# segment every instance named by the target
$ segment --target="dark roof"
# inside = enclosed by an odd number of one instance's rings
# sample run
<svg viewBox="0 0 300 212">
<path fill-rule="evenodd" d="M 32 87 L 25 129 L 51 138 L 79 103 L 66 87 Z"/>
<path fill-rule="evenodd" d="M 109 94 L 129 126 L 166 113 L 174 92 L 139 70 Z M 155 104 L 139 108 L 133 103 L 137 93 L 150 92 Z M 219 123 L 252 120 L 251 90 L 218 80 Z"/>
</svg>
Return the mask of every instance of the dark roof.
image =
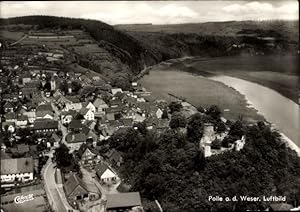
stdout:
<svg viewBox="0 0 300 212">
<path fill-rule="evenodd" d="M 22 115 L 18 117 L 17 120 L 20 121 L 24 121 L 28 120 L 28 117 L 24 115 Z"/>
<path fill-rule="evenodd" d="M 75 134 L 71 133 L 66 136 L 66 140 L 68 143 L 72 143 L 85 142 L 87 140 L 87 136 L 85 134 L 81 133 L 77 133 Z"/>
<path fill-rule="evenodd" d="M 81 158 L 83 154 L 86 150 L 87 149 L 89 149 L 92 153 L 96 154 L 96 151 L 89 145 L 85 143 L 83 143 L 80 147 L 78 151 L 78 154 L 80 158 Z"/>
<path fill-rule="evenodd" d="M 33 160 L 32 158 L 17 158 L 13 159 L 1 159 L 1 174 L 10 174 L 25 173 L 29 173 L 33 172 L 34 167 Z"/>
<path fill-rule="evenodd" d="M 6 102 L 3 107 L 6 108 L 14 108 L 14 104 L 10 102 Z"/>
<path fill-rule="evenodd" d="M 80 111 L 80 114 L 84 116 L 85 114 L 86 116 L 87 112 L 91 109 L 86 108 L 82 108 Z"/>
<path fill-rule="evenodd" d="M 41 111 L 51 111 L 52 113 L 53 109 L 51 105 L 52 104 L 41 104 L 43 105 L 39 105 L 36 110 L 38 111 L 36 112 Z"/>
<path fill-rule="evenodd" d="M 8 113 L 7 113 L 4 115 L 6 119 L 6 120 L 11 119 L 16 119 L 17 118 L 16 113 L 10 112 Z"/>
<path fill-rule="evenodd" d="M 93 103 L 93 105 L 97 108 L 101 105 L 105 105 L 106 104 L 103 99 L 99 98 L 97 98 Z"/>
<path fill-rule="evenodd" d="M 142 205 L 140 196 L 139 192 L 129 192 L 127 193 L 108 194 L 107 195 L 107 203 L 106 207 L 107 209 L 118 208 L 125 208 L 129 207 L 140 206 Z"/>
<path fill-rule="evenodd" d="M 54 120 L 46 119 L 39 119 L 41 120 L 36 120 L 34 123 L 34 128 L 35 130 L 46 129 L 58 129 L 58 122 Z"/>
<path fill-rule="evenodd" d="M 132 126 L 133 122 L 133 119 L 131 118 L 125 118 L 118 120 L 123 123 L 124 126 L 128 127 Z"/>
<path fill-rule="evenodd" d="M 121 100 L 117 99 L 113 99 L 115 100 L 111 100 L 109 103 L 109 105 L 113 106 L 114 105 L 118 105 L 116 106 L 122 105 L 122 104 Z"/>
<path fill-rule="evenodd" d="M 118 161 L 122 160 L 122 156 L 120 152 L 114 149 L 111 150 L 104 155 L 112 162 L 120 162 Z"/>
<path fill-rule="evenodd" d="M 39 117 L 45 117 L 48 113 L 48 115 L 53 116 L 53 112 L 49 110 L 47 111 L 42 111 L 44 110 L 40 111 L 42 110 L 37 110 L 36 112 L 36 116 Z"/>
<path fill-rule="evenodd" d="M 108 169 L 112 171 L 112 172 L 114 171 L 110 169 L 107 165 L 103 163 L 100 163 L 95 166 L 95 170 L 99 178 L 100 177 L 101 177 L 106 170 Z"/>
<path fill-rule="evenodd" d="M 82 120 L 72 120 L 69 124 L 69 129 L 80 129 L 84 127 L 84 126 L 81 121 Z"/>
<path fill-rule="evenodd" d="M 124 107 L 123 106 L 119 106 L 117 107 L 111 107 L 106 109 L 105 112 L 108 113 L 115 113 L 122 112 Z"/>
<path fill-rule="evenodd" d="M 50 141 L 56 142 L 60 142 L 61 138 L 55 133 L 53 133 L 50 139 Z"/>
<path fill-rule="evenodd" d="M 67 181 L 64 185 L 64 189 L 65 189 L 66 196 L 68 196 L 79 186 L 81 186 L 87 192 L 100 193 L 100 192 L 95 185 L 87 183 L 86 183 L 75 174 L 73 174 Z"/>
</svg>

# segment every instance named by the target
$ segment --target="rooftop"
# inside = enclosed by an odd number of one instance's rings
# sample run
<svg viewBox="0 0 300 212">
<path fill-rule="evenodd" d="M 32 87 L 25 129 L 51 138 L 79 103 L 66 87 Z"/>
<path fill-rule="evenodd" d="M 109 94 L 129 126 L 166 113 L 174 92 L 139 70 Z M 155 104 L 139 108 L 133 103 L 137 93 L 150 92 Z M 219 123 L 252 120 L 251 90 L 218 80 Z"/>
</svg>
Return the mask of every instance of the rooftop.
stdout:
<svg viewBox="0 0 300 212">
<path fill-rule="evenodd" d="M 141 206 L 141 200 L 139 192 L 129 192 L 127 193 L 109 194 L 107 194 L 107 203 L 106 207 L 107 209 L 118 208 L 128 207 Z"/>
<path fill-rule="evenodd" d="M 11 174 L 24 173 L 28 173 L 33 172 L 34 167 L 32 158 L 16 158 L 14 159 L 1 159 L 1 174 Z"/>
</svg>

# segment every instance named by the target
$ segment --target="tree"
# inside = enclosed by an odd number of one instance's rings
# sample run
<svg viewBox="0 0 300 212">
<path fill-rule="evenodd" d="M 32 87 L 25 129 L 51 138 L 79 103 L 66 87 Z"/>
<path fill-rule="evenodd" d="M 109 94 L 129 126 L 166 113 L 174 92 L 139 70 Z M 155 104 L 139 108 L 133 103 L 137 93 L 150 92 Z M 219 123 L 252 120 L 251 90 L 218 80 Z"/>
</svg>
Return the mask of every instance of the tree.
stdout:
<svg viewBox="0 0 300 212">
<path fill-rule="evenodd" d="M 173 112 L 181 112 L 179 111 L 183 108 L 182 107 L 181 103 L 177 101 L 175 103 L 174 101 L 170 103 L 168 107 L 169 107 L 171 115 Z"/>
<path fill-rule="evenodd" d="M 215 139 L 212 143 L 211 146 L 212 149 L 221 149 L 222 144 L 220 140 L 219 139 Z"/>
<path fill-rule="evenodd" d="M 165 109 L 163 110 L 162 119 L 168 119 L 168 113 L 167 109 Z"/>
<path fill-rule="evenodd" d="M 194 142 L 198 142 L 202 136 L 203 129 L 204 123 L 202 119 L 202 115 L 199 113 L 195 113 L 197 114 L 192 115 L 189 120 L 187 126 L 187 136 L 190 141 Z"/>
<path fill-rule="evenodd" d="M 139 123 L 135 123 L 133 127 L 135 128 L 136 127 L 139 132 L 143 135 L 146 135 L 147 134 L 147 130 L 145 122 L 137 122 Z"/>
<path fill-rule="evenodd" d="M 205 108 L 200 105 L 200 106 L 197 107 L 198 112 L 203 113 L 205 113 Z"/>
<path fill-rule="evenodd" d="M 220 121 L 217 121 L 216 126 L 216 131 L 219 133 L 225 132 L 226 128 L 226 124 L 225 126 L 224 122 Z"/>
<path fill-rule="evenodd" d="M 213 119 L 217 120 L 220 119 L 221 113 L 221 112 L 220 108 L 216 105 L 212 105 L 207 111 L 207 113 L 206 111 L 207 115 L 210 115 Z"/>
<path fill-rule="evenodd" d="M 59 168 L 68 167 L 72 164 L 73 157 L 72 154 L 69 153 L 69 149 L 68 148 L 65 144 L 61 144 L 56 150 L 55 148 L 54 156 L 54 160 L 57 164 L 58 169 Z"/>
<path fill-rule="evenodd" d="M 184 128 L 185 127 L 187 122 L 186 119 L 181 113 L 177 112 L 175 113 L 173 113 L 169 124 L 170 128 L 175 129 L 180 127 Z"/>
<path fill-rule="evenodd" d="M 75 94 L 76 93 L 82 88 L 82 86 L 79 82 L 75 81 L 72 81 L 72 90 Z"/>
<path fill-rule="evenodd" d="M 229 135 L 239 138 L 245 134 L 245 128 L 242 123 L 241 121 L 237 120 L 231 127 L 229 133 Z"/>
</svg>

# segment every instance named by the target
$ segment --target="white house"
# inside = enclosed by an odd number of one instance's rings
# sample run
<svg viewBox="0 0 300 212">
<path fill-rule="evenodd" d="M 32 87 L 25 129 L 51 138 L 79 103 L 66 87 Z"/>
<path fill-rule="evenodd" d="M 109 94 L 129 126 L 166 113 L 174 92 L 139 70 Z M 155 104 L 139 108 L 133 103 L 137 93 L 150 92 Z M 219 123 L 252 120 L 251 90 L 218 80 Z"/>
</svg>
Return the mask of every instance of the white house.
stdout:
<svg viewBox="0 0 300 212">
<path fill-rule="evenodd" d="M 95 167 L 96 173 L 101 183 L 112 184 L 110 183 L 115 183 L 117 179 L 117 175 L 105 164 L 104 163 L 100 163 Z"/>
<path fill-rule="evenodd" d="M 121 92 L 123 92 L 121 88 L 112 88 L 111 91 L 113 95 L 114 95 L 119 92 L 123 93 Z"/>
<path fill-rule="evenodd" d="M 71 111 L 63 111 L 61 114 L 61 120 L 62 124 L 69 124 L 73 119 L 77 112 L 73 110 L 69 110 Z"/>
<path fill-rule="evenodd" d="M 19 116 L 17 119 L 16 125 L 19 127 L 23 127 L 27 125 L 28 123 L 28 118 L 26 116 L 22 115 L 23 116 Z"/>
<path fill-rule="evenodd" d="M 90 109 L 86 108 L 82 108 L 80 111 L 80 114 L 85 118 L 83 119 L 91 121 L 95 119 L 94 114 Z"/>
<path fill-rule="evenodd" d="M 200 141 L 200 150 L 201 148 L 204 153 L 205 158 L 206 157 L 210 157 L 212 155 L 211 148 L 211 144 L 216 138 L 214 130 L 214 126 L 212 124 L 206 123 L 204 126 L 203 135 Z"/>
<path fill-rule="evenodd" d="M 13 122 L 2 122 L 2 130 L 5 131 L 6 131 L 6 127 L 7 129 L 7 131 L 11 132 L 9 133 L 14 133 L 15 131 L 15 123 Z"/>
<path fill-rule="evenodd" d="M 1 183 L 23 182 L 32 181 L 34 178 L 34 166 L 33 159 L 31 158 L 16 158 L 14 159 L 1 159 Z"/>
<path fill-rule="evenodd" d="M 96 107 L 92 104 L 94 103 L 89 102 L 84 104 L 83 103 L 83 107 L 84 107 L 91 110 L 94 114 L 96 110 Z"/>
<path fill-rule="evenodd" d="M 239 151 L 244 148 L 245 142 L 246 144 L 246 140 L 245 136 L 241 136 L 243 137 L 239 140 L 235 141 L 235 150 L 238 151 Z"/>
</svg>

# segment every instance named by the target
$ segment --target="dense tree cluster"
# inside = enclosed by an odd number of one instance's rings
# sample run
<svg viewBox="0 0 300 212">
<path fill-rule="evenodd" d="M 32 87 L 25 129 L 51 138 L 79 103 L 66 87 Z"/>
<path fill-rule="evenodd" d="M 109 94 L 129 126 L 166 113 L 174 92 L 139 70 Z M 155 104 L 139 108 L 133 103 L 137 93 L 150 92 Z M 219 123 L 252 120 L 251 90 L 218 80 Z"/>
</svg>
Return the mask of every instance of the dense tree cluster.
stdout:
<svg viewBox="0 0 300 212">
<path fill-rule="evenodd" d="M 56 147 L 54 154 L 53 159 L 56 163 L 57 168 L 59 168 L 64 172 L 72 170 L 73 171 L 79 172 L 79 167 L 76 161 L 75 160 L 74 156 L 70 153 L 68 148 L 65 144 L 61 144 L 57 149 Z"/>
<path fill-rule="evenodd" d="M 293 204 L 300 201 L 300 160 L 293 151 L 289 150 L 281 140 L 279 135 L 276 131 L 272 131 L 269 126 L 259 123 L 253 126 L 244 126 L 241 121 L 234 122 L 229 133 L 231 138 L 245 134 L 247 138 L 245 148 L 238 152 L 231 151 L 205 159 L 202 153 L 198 148 L 198 143 L 191 139 L 187 135 L 193 136 L 195 139 L 201 137 L 201 128 L 203 124 L 203 115 L 196 114 L 189 119 L 187 126 L 187 134 L 171 129 L 158 136 L 153 132 L 139 126 L 141 130 L 130 129 L 121 131 L 111 137 L 105 145 L 109 148 L 115 148 L 123 152 L 125 161 L 121 168 L 121 174 L 132 186 L 131 191 L 140 191 L 143 197 L 151 200 L 158 199 L 165 211 L 172 211 L 243 210 L 261 210 L 267 208 L 272 202 L 212 202 L 207 200 L 210 195 L 218 195 L 230 197 L 244 195 L 253 196 L 286 195 L 288 203 Z M 213 145 L 219 148 L 221 144 L 217 140 Z"/>
</svg>

